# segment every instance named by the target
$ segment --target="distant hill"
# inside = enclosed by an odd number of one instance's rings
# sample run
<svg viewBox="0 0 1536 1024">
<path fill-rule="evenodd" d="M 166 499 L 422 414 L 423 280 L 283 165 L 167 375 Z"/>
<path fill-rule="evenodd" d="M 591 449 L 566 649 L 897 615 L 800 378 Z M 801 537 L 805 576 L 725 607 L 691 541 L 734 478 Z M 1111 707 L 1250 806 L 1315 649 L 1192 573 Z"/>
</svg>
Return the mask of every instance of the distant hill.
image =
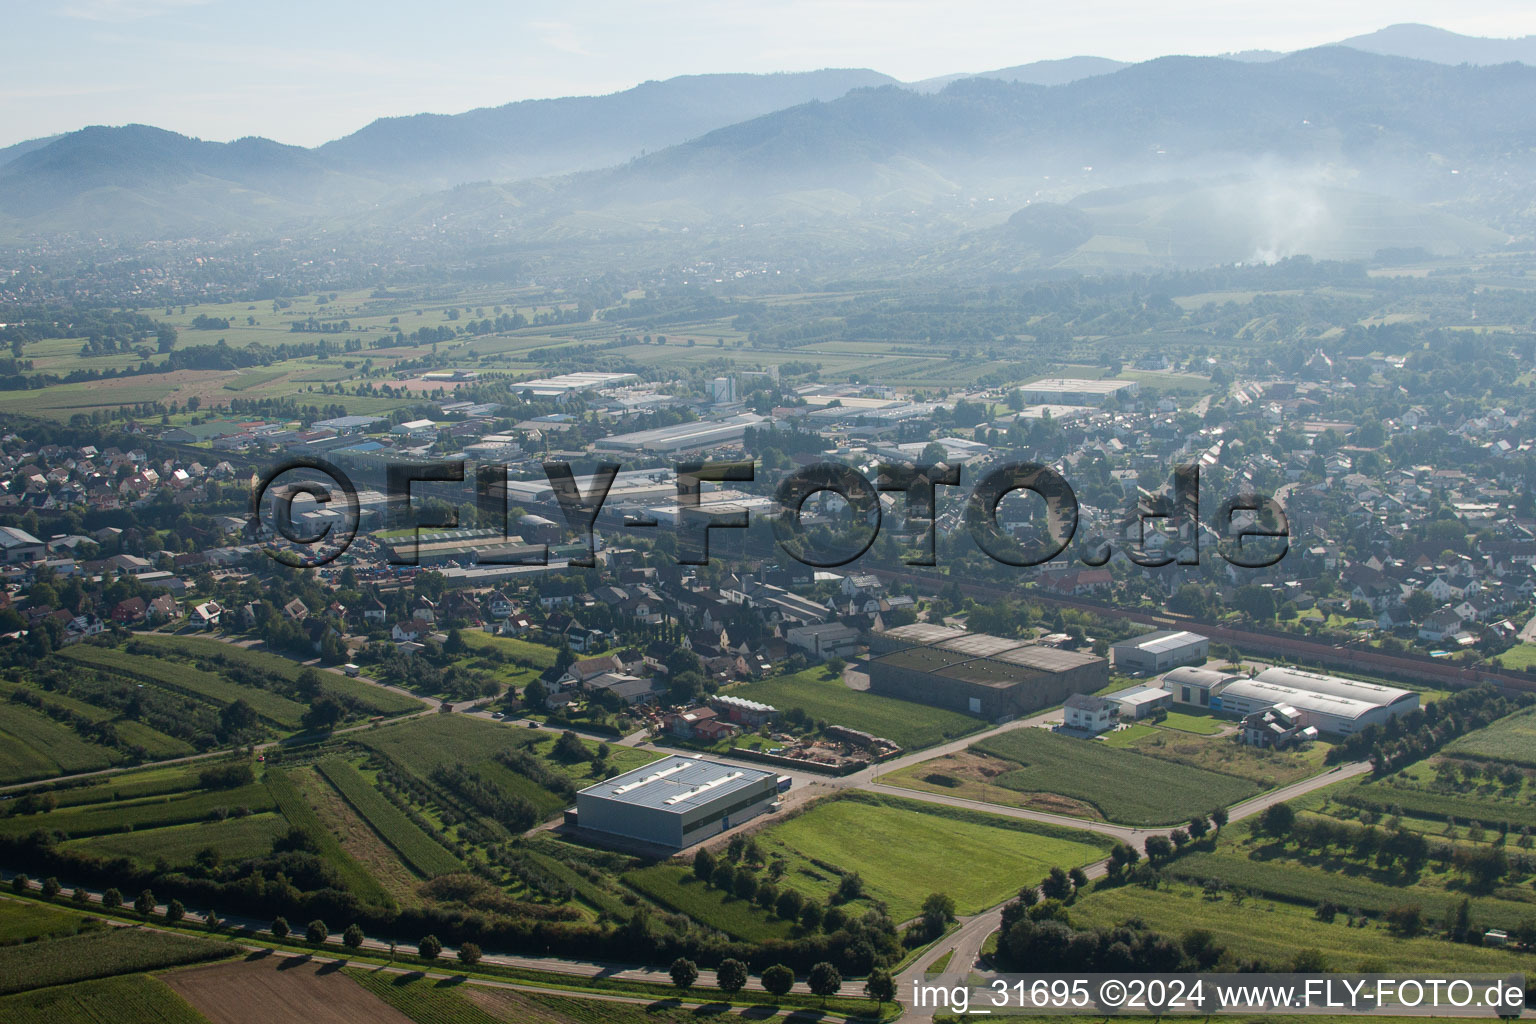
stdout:
<svg viewBox="0 0 1536 1024">
<path fill-rule="evenodd" d="M 1521 153 L 1536 137 L 1536 69 L 1445 67 L 1327 46 L 1263 64 L 1183 57 L 1163 58 L 1053 88 L 971 77 L 929 95 L 898 88 L 858 90 L 834 102 L 796 107 L 722 129 L 584 181 L 580 187 L 654 194 L 659 190 L 861 188 L 902 165 L 918 163 L 958 183 L 978 183 L 1004 174 L 1025 177 L 1075 173 L 1091 165 L 1096 176 L 1161 176 L 1159 166 L 1183 173 L 1204 163 L 1212 169 L 1252 160 L 1339 162 L 1351 167 L 1398 168 L 1394 175 L 1431 186 L 1450 173 L 1437 160 Z"/>
<path fill-rule="evenodd" d="M 971 74 L 954 74 L 908 83 L 908 87 L 923 93 L 937 92 L 953 82 L 968 78 L 984 78 L 1048 86 L 1062 85 L 1097 75 L 1107 74 L 1127 66 L 1127 62 L 1092 56 L 1077 56 L 1069 58 L 1039 61 L 996 70 Z"/>
<path fill-rule="evenodd" d="M 470 181 L 530 178 L 606 167 L 698 136 L 719 127 L 811 101 L 836 99 L 853 89 L 891 84 L 896 80 L 871 70 L 831 70 L 798 73 L 697 75 L 647 82 L 628 90 L 603 96 L 524 101 L 452 115 L 426 114 L 380 119 L 352 134 L 319 147 L 317 155 L 334 168 L 383 179 L 444 187 Z"/>
<path fill-rule="evenodd" d="M 310 151 L 258 139 L 212 144 L 142 126 L 86 129 L 33 148 L 0 165 L 0 228 L 164 234 L 322 222 L 328 229 L 394 233 L 410 226 L 483 230 L 527 247 L 631 237 L 652 244 L 695 244 L 709 231 L 802 233 L 811 224 L 834 225 L 827 234 L 941 242 L 1006 221 L 1010 214 L 1041 201 L 1057 205 L 1019 215 L 1011 236 L 984 243 L 1067 266 L 1091 251 L 1169 263 L 1254 259 L 1291 252 L 1365 253 L 1417 244 L 1436 252 L 1495 247 L 1507 236 L 1476 223 L 1504 226 L 1524 215 L 1519 200 L 1536 182 L 1536 68 L 1449 66 L 1328 46 L 1266 61 L 1168 57 L 1052 85 L 972 76 L 924 94 L 867 71 L 675 79 L 596 99 L 540 101 L 459 115 L 383 122 Z M 1191 182 L 1178 204 L 1146 206 L 1144 192 L 1117 210 L 1105 187 L 1139 189 L 1173 181 Z M 1322 231 L 1304 231 L 1307 209 L 1322 209 L 1364 229 L 1354 242 Z M 837 93 L 720 125 L 725 112 L 819 91 Z M 661 136 L 713 120 L 716 127 L 632 158 Z M 487 180 L 541 165 L 559 169 L 543 176 Z M 1060 77 L 1095 67 L 1078 60 L 1047 69 Z M 444 191 L 431 186 L 467 175 L 476 179 Z M 610 166 L 572 173 L 587 160 Z"/>
<path fill-rule="evenodd" d="M 1514 62 L 1536 65 L 1536 36 L 1503 39 L 1467 36 L 1421 24 L 1405 23 L 1391 26 L 1375 32 L 1342 40 L 1338 45 L 1378 54 L 1397 56 L 1449 65 L 1469 64 L 1486 66 Z"/>
</svg>

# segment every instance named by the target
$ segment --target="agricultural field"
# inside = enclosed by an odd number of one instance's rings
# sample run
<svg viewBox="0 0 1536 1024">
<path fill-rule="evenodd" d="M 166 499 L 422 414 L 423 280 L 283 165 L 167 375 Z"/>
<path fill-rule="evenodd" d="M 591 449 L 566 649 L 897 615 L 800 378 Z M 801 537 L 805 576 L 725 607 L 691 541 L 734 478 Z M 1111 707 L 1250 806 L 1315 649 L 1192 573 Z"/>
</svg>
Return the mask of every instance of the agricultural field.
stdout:
<svg viewBox="0 0 1536 1024">
<path fill-rule="evenodd" d="M 910 751 L 932 746 L 982 729 L 986 723 L 980 719 L 956 712 L 850 689 L 837 677 L 828 678 L 825 668 L 814 667 L 801 672 L 730 688 L 730 695 L 770 704 L 782 711 L 800 707 L 814 720 L 850 727 L 889 739 Z"/>
<path fill-rule="evenodd" d="M 1177 857 L 1167 865 L 1164 873 L 1202 886 L 1214 880 L 1223 888 L 1260 895 L 1270 899 L 1313 907 L 1326 901 L 1342 908 L 1355 908 L 1377 918 L 1394 907 L 1417 905 L 1429 921 L 1449 922 L 1464 901 L 1469 901 L 1472 920 L 1479 926 L 1512 929 L 1536 916 L 1536 892 L 1532 891 L 1533 861 L 1514 847 L 1496 849 L 1489 844 L 1423 839 L 1422 861 L 1359 848 L 1350 840 L 1303 846 L 1262 834 L 1253 819 L 1223 829 L 1214 847 Z M 1330 823 L 1354 836 L 1365 830 L 1363 825 L 1306 809 L 1310 806 L 1337 810 L 1338 803 L 1316 792 L 1292 804 L 1299 812 L 1297 829 L 1316 823 Z M 1479 883 L 1465 854 L 1478 851 L 1503 858 L 1497 878 Z M 1382 849 L 1397 829 L 1392 822 L 1371 829 Z"/>
<path fill-rule="evenodd" d="M 111 749 L 89 742 L 67 727 L 15 702 L 0 702 L 0 782 L 17 782 L 108 767 L 120 760 L 120 756 Z"/>
<path fill-rule="evenodd" d="M 1477 758 L 1536 768 L 1536 708 L 1527 708 L 1497 721 L 1484 728 L 1460 737 L 1447 746 L 1444 752 L 1449 755 Z"/>
<path fill-rule="evenodd" d="M 1074 927 L 1114 927 L 1136 917 L 1155 930 L 1176 937 L 1196 929 L 1208 930 L 1227 951 L 1229 963 L 1258 960 L 1280 971 L 1289 970 L 1298 951 L 1313 949 L 1321 953 L 1329 971 L 1366 973 L 1421 972 L 1505 972 L 1522 970 L 1525 957 L 1512 951 L 1479 948 L 1427 936 L 1408 938 L 1392 934 L 1377 921 L 1362 927 L 1351 927 L 1343 913 L 1330 925 L 1318 921 L 1311 907 L 1250 895 L 1240 897 L 1232 892 L 1208 893 L 1198 884 L 1167 881 L 1154 890 L 1133 884 L 1099 889 L 1079 898 L 1069 911 Z"/>
<path fill-rule="evenodd" d="M 300 959 L 271 955 L 177 971 L 162 976 L 166 984 L 212 1024 L 248 1024 L 253 1018 L 253 1008 L 260 1008 L 258 1018 L 266 1024 L 411 1024 L 411 1018 L 388 1005 L 341 970 Z M 421 1024 L 438 1024 L 430 1017 Z"/>
<path fill-rule="evenodd" d="M 1467 838 L 1467 833 L 1476 828 L 1486 828 L 1491 842 L 1503 835 L 1511 845 L 1520 843 L 1513 835 L 1536 830 L 1536 784 L 1522 769 L 1505 763 L 1440 756 L 1420 762 L 1384 778 L 1362 781 L 1329 790 L 1333 800 L 1321 808 L 1315 799 L 1296 804 L 1339 817 L 1351 817 L 1366 820 L 1395 819 L 1405 827 L 1430 835 Z"/>
<path fill-rule="evenodd" d="M 177 691 L 209 702 L 221 707 L 244 699 L 261 718 L 281 729 L 291 731 L 299 729 L 305 708 L 302 704 L 267 690 L 236 684 L 218 675 L 198 669 L 189 664 L 90 644 L 76 644 L 59 652 L 59 656 L 95 669 Z"/>
<path fill-rule="evenodd" d="M 107 925 L 97 919 L 26 900 L 0 899 L 0 946 L 73 935 L 85 931 L 99 930 Z"/>
<path fill-rule="evenodd" d="M 426 879 L 464 869 L 462 862 L 422 829 L 391 802 L 349 762 L 334 756 L 319 761 L 317 768 L 325 778 L 378 834 L 417 873 Z"/>
<path fill-rule="evenodd" d="M 508 750 L 523 750 L 535 756 L 551 770 L 568 778 L 578 789 L 619 772 L 628 771 L 656 760 L 659 754 L 610 744 L 606 771 L 596 772 L 590 761 L 563 762 L 551 754 L 559 734 L 553 730 L 532 730 L 462 715 L 446 714 L 429 716 L 357 734 L 355 741 L 420 778 L 429 777 L 433 769 L 460 763 L 476 767 L 491 766 L 490 773 L 505 781 L 508 773 L 495 771 L 505 767 L 494 762 L 495 754 Z M 599 743 L 585 739 L 581 742 L 590 755 L 595 753 Z"/>
<path fill-rule="evenodd" d="M 149 867 L 161 861 L 173 865 L 192 864 L 200 851 L 214 849 L 224 861 L 233 862 L 269 854 L 275 841 L 287 832 L 288 822 L 280 815 L 273 813 L 257 813 L 220 820 L 200 821 L 196 823 L 107 834 L 63 843 L 62 849 L 78 849 L 106 858 L 124 857 L 142 867 Z"/>
<path fill-rule="evenodd" d="M 1219 805 L 1230 805 L 1257 794 L 1264 786 L 1250 779 L 1147 755 L 1141 745 L 1180 735 L 1168 729 L 1142 735 L 1133 749 L 1062 736 L 1043 729 L 1021 728 L 984 740 L 963 753 L 912 766 L 882 778 L 883 782 L 908 788 L 1135 825 L 1173 824 Z M 1220 741 L 1197 738 L 1189 741 L 1198 745 Z"/>
<path fill-rule="evenodd" d="M 1035 823 L 899 799 L 859 795 L 819 802 L 804 812 L 768 827 L 754 837 L 767 858 L 785 857 L 786 870 L 780 883 L 824 903 L 837 890 L 842 874 L 857 871 L 869 897 L 887 904 L 891 918 L 901 921 L 916 915 L 925 896 L 940 891 L 953 897 L 961 914 L 969 914 L 1001 901 L 1023 886 L 1038 883 L 1054 865 L 1069 869 L 1101 859 L 1112 843 L 1100 836 Z"/>
<path fill-rule="evenodd" d="M 232 788 L 184 791 L 165 795 L 81 805 L 38 814 L 13 814 L 0 820 L 0 835 L 24 835 L 39 827 L 60 832 L 73 839 L 133 831 L 140 834 L 163 827 L 218 820 L 240 815 L 242 809 L 254 814 L 273 809 L 273 798 L 262 784 L 254 782 Z"/>
<path fill-rule="evenodd" d="M 159 655 L 242 668 L 276 677 L 292 684 L 304 670 L 304 666 L 282 656 L 205 638 L 162 635 L 142 635 L 135 639 Z M 321 693 L 334 696 L 371 714 L 390 715 L 420 711 L 424 706 L 416 699 L 333 672 L 319 671 Z"/>
<path fill-rule="evenodd" d="M 291 826 L 304 832 L 314 850 L 337 874 L 344 888 L 363 901 L 387 907 L 393 905 L 394 900 L 373 875 L 344 850 L 333 832 L 321 819 L 293 775 L 310 769 L 268 768 L 264 780 L 279 810 Z"/>
<path fill-rule="evenodd" d="M 0 1019 L 10 1024 L 114 1024 L 132 1022 L 147 1024 L 207 1024 L 206 1019 L 194 1010 L 161 980 L 142 974 L 132 974 L 101 980 L 89 981 L 21 993 L 0 998 Z"/>
<path fill-rule="evenodd" d="M 798 932 L 795 923 L 773 916 L 750 901 L 728 894 L 695 878 L 690 867 L 666 862 L 627 873 L 623 879 L 629 886 L 665 908 L 686 915 L 693 920 L 723 932 L 737 940 L 756 943 L 774 939 L 786 939 Z"/>
<path fill-rule="evenodd" d="M 0 947 L 0 994 L 148 971 L 224 958 L 238 951 L 231 944 L 135 927 L 109 929 L 50 940 Z"/>
</svg>

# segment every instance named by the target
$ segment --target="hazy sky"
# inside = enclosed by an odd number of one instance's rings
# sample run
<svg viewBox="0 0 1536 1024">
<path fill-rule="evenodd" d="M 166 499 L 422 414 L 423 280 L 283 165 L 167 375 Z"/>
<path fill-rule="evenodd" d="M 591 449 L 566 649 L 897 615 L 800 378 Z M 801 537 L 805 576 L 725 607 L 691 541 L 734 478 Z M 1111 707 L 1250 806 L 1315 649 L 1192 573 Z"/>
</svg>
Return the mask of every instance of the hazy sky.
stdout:
<svg viewBox="0 0 1536 1024">
<path fill-rule="evenodd" d="M 0 79 L 0 145 L 95 124 L 147 123 L 218 141 L 252 133 L 307 146 L 348 133 L 377 117 L 426 111 L 454 112 L 527 98 L 610 92 L 650 79 L 690 73 L 868 67 L 907 80 L 1082 54 L 1137 60 L 1173 53 L 1212 54 L 1252 48 L 1289 50 L 1329 42 L 1398 22 L 1417 21 L 1472 35 L 1536 35 L 1536 5 L 1527 0 L 1350 0 L 1224 0 L 1051 0 L 630 0 L 566 0 L 556 3 L 365 0 L 49 0 L 3 3 L 7 41 Z"/>
</svg>

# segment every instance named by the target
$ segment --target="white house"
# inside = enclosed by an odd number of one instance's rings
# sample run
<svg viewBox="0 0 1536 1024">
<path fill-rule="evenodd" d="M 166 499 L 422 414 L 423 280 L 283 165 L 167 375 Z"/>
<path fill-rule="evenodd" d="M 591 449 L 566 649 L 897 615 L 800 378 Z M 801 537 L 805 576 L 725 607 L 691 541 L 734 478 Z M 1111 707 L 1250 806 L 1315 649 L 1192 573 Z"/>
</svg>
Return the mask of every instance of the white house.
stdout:
<svg viewBox="0 0 1536 1024">
<path fill-rule="evenodd" d="M 1064 725 L 1070 729 L 1096 734 L 1109 730 L 1115 725 L 1118 704 L 1104 698 L 1080 694 L 1073 694 L 1066 699 L 1065 706 Z"/>
</svg>

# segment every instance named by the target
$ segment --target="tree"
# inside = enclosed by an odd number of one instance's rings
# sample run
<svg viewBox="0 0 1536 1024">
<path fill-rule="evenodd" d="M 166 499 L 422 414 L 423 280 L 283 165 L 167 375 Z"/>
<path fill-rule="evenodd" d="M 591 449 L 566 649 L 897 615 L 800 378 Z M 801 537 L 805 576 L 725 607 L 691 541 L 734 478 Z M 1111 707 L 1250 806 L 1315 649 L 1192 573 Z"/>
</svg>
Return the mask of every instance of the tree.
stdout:
<svg viewBox="0 0 1536 1024">
<path fill-rule="evenodd" d="M 1058 866 L 1052 868 L 1046 878 L 1042 881 L 1041 890 L 1047 898 L 1063 901 L 1067 900 L 1072 894 L 1072 886 L 1070 878 L 1065 870 Z"/>
<path fill-rule="evenodd" d="M 429 934 L 420 940 L 418 947 L 418 954 L 422 959 L 435 960 L 441 955 L 442 944 L 436 936 Z"/>
<path fill-rule="evenodd" d="M 699 975 L 698 967 L 694 962 L 680 956 L 672 962 L 669 972 L 673 985 L 679 989 L 685 991 L 689 989 L 697 982 Z"/>
<path fill-rule="evenodd" d="M 706 849 L 701 849 L 695 856 L 692 863 L 693 873 L 700 881 L 708 882 L 715 867 L 715 857 Z"/>
<path fill-rule="evenodd" d="M 355 950 L 361 947 L 365 938 L 363 930 L 355 921 L 347 927 L 343 933 L 343 943 L 346 948 Z"/>
<path fill-rule="evenodd" d="M 134 902 L 134 910 L 142 917 L 148 918 L 155 909 L 156 901 L 152 891 L 146 888 L 139 895 Z"/>
<path fill-rule="evenodd" d="M 1218 831 L 1226 826 L 1229 820 L 1229 814 L 1228 809 L 1222 806 L 1218 806 L 1210 812 L 1210 817 Z"/>
<path fill-rule="evenodd" d="M 589 755 L 585 745 L 574 732 L 567 730 L 561 733 L 554 746 L 553 753 L 556 758 L 571 763 L 588 759 Z"/>
<path fill-rule="evenodd" d="M 287 938 L 290 933 L 290 928 L 289 924 L 284 916 L 278 915 L 273 920 L 270 930 L 274 937 L 280 940 Z"/>
<path fill-rule="evenodd" d="M 822 907 L 814 901 L 805 901 L 800 916 L 800 924 L 807 931 L 814 931 L 820 927 L 823 917 Z"/>
<path fill-rule="evenodd" d="M 307 700 L 312 700 L 320 695 L 322 690 L 322 681 L 318 672 L 312 666 L 302 670 L 297 676 L 295 681 L 299 694 Z"/>
<path fill-rule="evenodd" d="M 808 976 L 808 985 L 812 993 L 821 997 L 824 1008 L 826 999 L 839 991 L 842 983 L 842 977 L 836 966 L 829 962 L 824 961 L 816 964 L 812 967 Z"/>
<path fill-rule="evenodd" d="M 328 928 L 324 921 L 319 919 L 313 919 L 306 927 L 306 941 L 310 944 L 316 946 L 323 945 L 327 940 L 329 933 Z"/>
<path fill-rule="evenodd" d="M 42 882 L 41 892 L 44 898 L 51 900 L 56 898 L 61 890 L 61 886 L 58 880 L 55 876 L 50 876 Z"/>
<path fill-rule="evenodd" d="M 895 982 L 890 972 L 882 968 L 877 968 L 870 971 L 864 989 L 866 996 L 876 1002 L 882 1011 L 885 1002 L 891 1001 L 895 998 L 896 988 Z"/>
<path fill-rule="evenodd" d="M 225 706 L 219 713 L 220 725 L 220 734 L 226 741 L 237 739 L 258 725 L 258 716 L 250 704 L 241 698 Z"/>
<path fill-rule="evenodd" d="M 742 962 L 733 958 L 729 958 L 722 961 L 716 971 L 718 988 L 729 995 L 734 994 L 742 989 L 747 981 L 748 973 L 746 965 Z"/>
<path fill-rule="evenodd" d="M 548 696 L 548 690 L 540 679 L 533 679 L 524 689 L 522 693 L 522 701 L 525 706 L 534 710 L 543 710 Z"/>
<path fill-rule="evenodd" d="M 120 891 L 114 887 L 110 887 L 103 893 L 102 902 L 103 907 L 113 909 L 121 907 L 123 902 L 123 898 Z"/>
<path fill-rule="evenodd" d="M 472 966 L 478 963 L 483 955 L 481 949 L 475 942 L 465 941 L 460 944 L 457 953 L 458 961 L 467 966 Z"/>
<path fill-rule="evenodd" d="M 1262 831 L 1268 835 L 1277 838 L 1283 838 L 1289 835 L 1295 823 L 1295 814 L 1288 804 L 1278 803 L 1269 807 L 1261 814 L 1259 824 Z"/>
<path fill-rule="evenodd" d="M 165 915 L 165 920 L 169 923 L 176 923 L 182 920 L 185 915 L 185 907 L 179 899 L 172 898 L 168 903 Z"/>
<path fill-rule="evenodd" d="M 791 968 L 782 964 L 776 964 L 764 969 L 761 979 L 765 991 L 777 997 L 782 997 L 791 990 L 795 982 L 795 976 Z"/>
<path fill-rule="evenodd" d="M 1151 861 L 1155 862 L 1166 859 L 1173 854 L 1173 844 L 1166 836 L 1154 835 L 1148 838 L 1145 843 L 1145 848 L 1147 856 Z"/>
<path fill-rule="evenodd" d="M 922 907 L 921 915 L 925 932 L 929 937 L 937 937 L 956 916 L 956 905 L 952 897 L 942 893 L 933 893 L 926 898 Z"/>
<path fill-rule="evenodd" d="M 1203 816 L 1198 815 L 1191 817 L 1187 831 L 1193 839 L 1198 840 L 1202 838 L 1209 830 L 1209 823 L 1207 818 Z"/>
<path fill-rule="evenodd" d="M 1073 887 L 1074 893 L 1081 892 L 1087 887 L 1089 880 L 1085 872 L 1079 867 L 1074 867 L 1068 872 L 1069 878 Z"/>
<path fill-rule="evenodd" d="M 11 885 L 13 892 L 18 894 L 25 893 L 28 889 L 30 885 L 30 880 L 26 874 L 22 873 L 18 873 L 13 879 Z"/>
<path fill-rule="evenodd" d="M 301 717 L 301 723 L 306 730 L 329 733 L 340 722 L 344 714 L 344 708 L 337 699 L 328 695 L 322 695 L 315 699 Z"/>
</svg>

